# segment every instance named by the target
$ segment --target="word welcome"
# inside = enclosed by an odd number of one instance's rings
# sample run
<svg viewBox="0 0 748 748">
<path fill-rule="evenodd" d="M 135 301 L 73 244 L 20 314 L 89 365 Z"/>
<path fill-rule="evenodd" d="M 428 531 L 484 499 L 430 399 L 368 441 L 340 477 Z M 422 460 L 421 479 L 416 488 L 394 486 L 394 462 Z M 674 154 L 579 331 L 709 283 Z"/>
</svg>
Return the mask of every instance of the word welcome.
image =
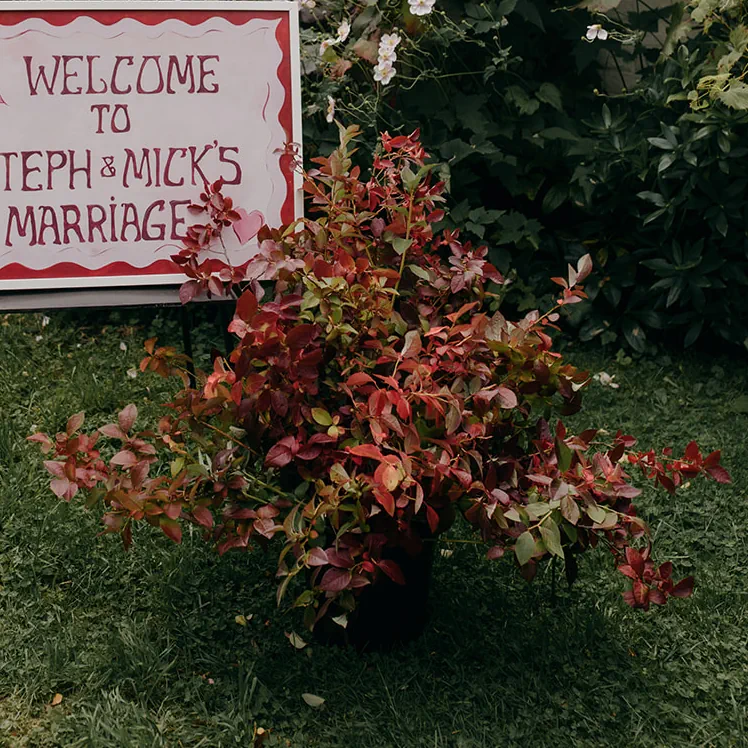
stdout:
<svg viewBox="0 0 748 748">
<path fill-rule="evenodd" d="M 121 96 L 134 93 L 142 95 L 175 94 L 180 91 L 190 94 L 216 94 L 220 89 L 219 82 L 207 80 L 217 75 L 210 61 L 220 62 L 219 55 L 185 55 L 182 60 L 176 55 L 143 55 L 137 58 L 130 55 L 117 55 L 105 61 L 100 55 L 52 55 L 53 63 L 42 64 L 35 61 L 33 56 L 24 56 L 29 95 L 36 96 L 45 93 L 49 95 L 93 95 L 110 94 Z"/>
</svg>

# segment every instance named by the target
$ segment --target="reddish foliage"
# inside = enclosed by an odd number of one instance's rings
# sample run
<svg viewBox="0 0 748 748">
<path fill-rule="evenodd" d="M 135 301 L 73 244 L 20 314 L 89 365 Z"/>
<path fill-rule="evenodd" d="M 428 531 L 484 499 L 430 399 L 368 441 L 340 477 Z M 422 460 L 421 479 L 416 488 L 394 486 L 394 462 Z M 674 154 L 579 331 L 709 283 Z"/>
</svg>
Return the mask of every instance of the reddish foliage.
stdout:
<svg viewBox="0 0 748 748">
<path fill-rule="evenodd" d="M 238 341 L 228 358 L 218 357 L 198 388 L 186 387 L 170 405 L 171 415 L 161 420 L 157 433 L 130 434 L 138 411 L 129 405 L 113 423 L 86 437 L 80 413 L 55 440 L 41 434 L 31 437 L 46 451 L 54 450 L 52 491 L 68 501 L 81 487 L 104 498 L 106 531 L 120 533 L 129 545 L 132 522 L 145 520 L 179 543 L 182 522 L 193 521 L 222 552 L 281 537 L 279 599 L 293 577 L 305 572 L 313 589 L 297 598 L 311 626 L 335 597 L 352 606 L 354 593 L 383 575 L 402 584 L 402 570 L 387 557 L 387 548 L 418 549 L 423 535 L 445 530 L 459 510 L 489 545 L 488 557 L 499 558 L 509 550 L 529 580 L 543 559 L 582 552 L 603 542 L 634 587 L 623 596 L 630 605 L 643 608 L 691 593 L 693 579 L 672 583 L 671 564 L 653 565 L 646 529 L 632 502 L 640 492 L 631 485 L 624 466 L 640 465 L 645 475 L 672 492 L 686 479 L 698 475 L 729 482 L 717 451 L 704 458 L 693 442 L 679 460 L 667 452 L 630 452 L 636 440 L 619 432 L 610 446 L 594 447 L 595 429 L 571 435 L 560 420 L 552 431 L 547 416 L 577 412 L 587 377 L 551 349 L 557 308 L 585 297 L 580 285 L 592 268 L 588 255 L 556 281 L 565 289 L 555 309 L 510 322 L 498 309 L 503 278 L 486 259 L 487 249 L 460 242 L 458 230 L 435 234 L 444 185 L 435 181 L 417 136 L 384 137 L 367 181 L 352 164 L 348 146 L 356 131 L 342 130 L 341 147 L 306 176 L 305 191 L 315 215 L 279 230 L 261 229 L 259 254 L 243 269 L 224 269 L 216 277 L 199 255 L 236 216 L 219 182 L 207 188 L 195 210 L 208 213 L 209 223 L 191 227 L 180 262 L 190 278 L 182 294 L 237 292 L 236 312 L 229 328 Z M 183 356 L 150 340 L 140 369 L 183 376 Z M 120 442 L 108 465 L 95 447 L 99 433 Z M 148 476 L 157 451 L 172 457 L 170 473 Z"/>
</svg>

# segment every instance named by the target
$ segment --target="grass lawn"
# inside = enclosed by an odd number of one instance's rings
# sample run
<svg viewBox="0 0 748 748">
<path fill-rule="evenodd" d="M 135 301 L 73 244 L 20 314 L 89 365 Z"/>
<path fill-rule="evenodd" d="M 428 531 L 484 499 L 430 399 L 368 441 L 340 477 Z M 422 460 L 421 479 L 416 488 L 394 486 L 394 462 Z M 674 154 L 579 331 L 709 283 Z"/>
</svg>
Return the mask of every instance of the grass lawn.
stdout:
<svg viewBox="0 0 748 748">
<path fill-rule="evenodd" d="M 423 638 L 394 654 L 361 654 L 313 645 L 294 650 L 285 634 L 294 631 L 309 640 L 294 615 L 275 609 L 272 556 L 229 554 L 221 560 L 194 535 L 176 547 L 156 531 L 141 530 L 127 555 L 114 537 L 100 537 L 98 513 L 54 499 L 36 449 L 23 440 L 34 429 L 57 432 L 71 413 L 85 408 L 89 426 L 103 425 L 121 406 L 134 401 L 147 419 L 167 386 L 159 379 L 125 374 L 139 362 L 142 339 L 154 334 L 179 344 L 175 313 L 57 313 L 44 328 L 41 315 L 0 316 L 0 746 L 251 746 L 258 727 L 270 732 L 264 745 L 375 748 L 534 746 L 740 746 L 748 744 L 748 437 L 748 368 L 744 359 L 685 354 L 633 362 L 571 347 L 567 356 L 582 367 L 616 374 L 620 390 L 590 384 L 584 411 L 573 425 L 623 429 L 640 437 L 640 445 L 683 447 L 692 436 L 706 451 L 721 447 L 733 486 L 700 481 L 673 498 L 650 490 L 639 503 L 654 532 L 660 559 L 673 559 L 677 573 L 697 576 L 695 596 L 646 613 L 630 610 L 619 597 L 626 583 L 602 549 L 580 561 L 580 580 L 570 593 L 561 585 L 552 603 L 550 572 L 527 586 L 508 561 L 488 562 L 479 546 L 455 543 L 452 555 L 438 555 L 432 594 L 433 619 Z M 317 710 L 304 703 L 303 692 L 326 700 Z M 201 340 L 213 329 L 205 322 L 199 331 Z"/>
</svg>

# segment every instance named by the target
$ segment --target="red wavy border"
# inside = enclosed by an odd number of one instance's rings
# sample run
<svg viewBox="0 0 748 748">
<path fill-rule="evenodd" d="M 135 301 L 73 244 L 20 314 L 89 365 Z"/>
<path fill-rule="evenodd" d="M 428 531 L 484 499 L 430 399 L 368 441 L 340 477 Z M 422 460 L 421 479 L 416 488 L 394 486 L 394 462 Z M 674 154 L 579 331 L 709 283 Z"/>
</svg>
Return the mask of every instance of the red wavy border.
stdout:
<svg viewBox="0 0 748 748">
<path fill-rule="evenodd" d="M 275 36 L 282 50 L 286 51 L 276 74 L 285 91 L 285 99 L 279 114 L 279 121 L 284 131 L 287 142 L 293 142 L 293 110 L 290 37 L 290 14 L 281 11 L 201 10 L 164 11 L 152 9 L 135 11 L 119 10 L 48 10 L 35 12 L 23 11 L 0 11 L 0 25 L 13 26 L 29 18 L 40 18 L 55 26 L 67 25 L 79 17 L 89 17 L 104 25 L 111 25 L 123 19 L 131 18 L 147 25 L 156 25 L 166 20 L 177 19 L 191 25 L 196 25 L 219 16 L 236 25 L 242 25 L 253 19 L 280 20 Z M 71 262 L 64 262 L 39 270 L 28 269 L 19 263 L 12 263 L 0 268 L 0 280 L 26 280 L 55 278 L 80 279 L 103 277 L 143 276 L 167 274 L 181 275 L 180 269 L 169 260 L 159 260 L 144 268 L 137 268 L 124 261 L 114 262 L 96 270 L 90 270 Z M 279 160 L 286 177 L 287 193 L 281 211 L 281 219 L 284 224 L 294 219 L 294 192 L 293 175 L 288 157 L 284 156 Z"/>
</svg>

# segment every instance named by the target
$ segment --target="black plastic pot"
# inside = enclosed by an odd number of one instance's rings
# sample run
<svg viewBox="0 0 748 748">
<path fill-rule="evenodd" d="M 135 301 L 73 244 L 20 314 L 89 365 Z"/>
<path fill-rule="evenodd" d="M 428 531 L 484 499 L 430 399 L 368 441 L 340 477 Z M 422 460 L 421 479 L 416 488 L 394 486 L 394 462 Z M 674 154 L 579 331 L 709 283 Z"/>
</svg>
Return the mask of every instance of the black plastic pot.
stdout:
<svg viewBox="0 0 748 748">
<path fill-rule="evenodd" d="M 385 549 L 382 557 L 398 563 L 405 579 L 405 585 L 397 584 L 383 574 L 375 583 L 363 588 L 357 599 L 356 609 L 348 615 L 348 626 L 344 628 L 332 620 L 343 611 L 333 605 L 325 616 L 314 627 L 314 638 L 321 643 L 337 645 L 350 645 L 361 651 L 387 651 L 413 640 L 423 632 L 428 621 L 430 611 L 428 602 L 436 543 L 428 542 L 417 543 L 421 548 L 415 552 L 399 547 Z"/>
</svg>

